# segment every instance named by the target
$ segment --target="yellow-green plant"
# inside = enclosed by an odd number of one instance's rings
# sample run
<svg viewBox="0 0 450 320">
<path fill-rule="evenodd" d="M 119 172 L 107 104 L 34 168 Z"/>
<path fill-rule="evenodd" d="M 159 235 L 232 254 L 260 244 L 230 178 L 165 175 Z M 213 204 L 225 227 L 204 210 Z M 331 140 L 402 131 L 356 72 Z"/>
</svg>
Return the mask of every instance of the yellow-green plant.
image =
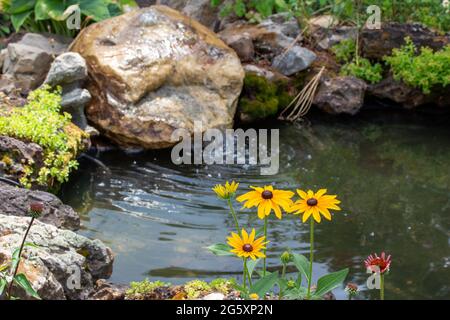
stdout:
<svg viewBox="0 0 450 320">
<path fill-rule="evenodd" d="M 425 94 L 429 94 L 432 88 L 436 86 L 446 87 L 450 82 L 450 44 L 441 50 L 435 52 L 431 49 L 426 47 L 422 47 L 419 52 L 410 38 L 405 38 L 406 44 L 398 49 L 394 49 L 392 55 L 384 58 L 384 59 L 390 67 L 395 79 L 400 80 L 413 87 L 420 88 Z"/>
<path fill-rule="evenodd" d="M 48 85 L 29 93 L 28 102 L 24 107 L 14 109 L 6 115 L 0 117 L 0 135 L 10 136 L 24 141 L 36 143 L 42 147 L 44 152 L 44 165 L 40 168 L 35 168 L 35 163 L 29 163 L 25 164 L 25 172 L 19 181 L 26 187 L 31 187 L 33 183 L 51 188 L 68 180 L 70 172 L 78 166 L 78 162 L 74 158 L 82 139 L 88 136 L 81 131 L 72 130 L 71 117 L 68 113 L 60 114 L 61 88 L 52 91 Z"/>
</svg>

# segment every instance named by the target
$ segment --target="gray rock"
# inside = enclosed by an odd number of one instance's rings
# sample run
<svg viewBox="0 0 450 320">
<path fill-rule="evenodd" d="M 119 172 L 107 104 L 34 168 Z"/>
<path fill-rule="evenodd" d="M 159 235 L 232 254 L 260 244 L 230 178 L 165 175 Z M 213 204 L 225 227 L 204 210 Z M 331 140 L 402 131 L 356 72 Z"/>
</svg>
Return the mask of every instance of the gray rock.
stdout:
<svg viewBox="0 0 450 320">
<path fill-rule="evenodd" d="M 62 98 L 61 105 L 64 111 L 69 113 L 72 117 L 72 122 L 84 131 L 88 125 L 86 117 L 84 111 L 85 107 L 91 100 L 91 96 L 88 90 L 79 88 L 77 83 L 69 86 L 64 87 L 63 92 Z"/>
<path fill-rule="evenodd" d="M 335 45 L 343 41 L 349 39 L 356 40 L 356 38 L 358 31 L 356 27 L 344 26 L 339 26 L 331 29 L 325 28 L 317 28 L 312 34 L 313 38 L 317 43 L 317 47 L 320 49 L 327 50 L 331 48 Z"/>
<path fill-rule="evenodd" d="M 66 84 L 75 82 L 83 80 L 87 78 L 87 66 L 85 61 L 78 53 L 72 52 L 62 54 L 55 59 L 51 65 L 50 69 L 44 82 L 44 83 L 52 86 Z"/>
<path fill-rule="evenodd" d="M 67 47 L 67 43 L 61 43 L 59 37 L 49 37 L 39 34 L 27 34 L 18 42 L 9 44 L 7 50 L 2 69 L 3 73 L 11 77 L 16 83 L 16 87 L 21 88 L 24 93 L 34 89 L 41 85 L 45 78 L 51 63 L 56 56 L 64 51 Z"/>
<path fill-rule="evenodd" d="M 6 57 L 7 51 L 6 49 L 2 49 L 1 51 L 0 49 L 0 74 L 2 71 L 3 65 Z"/>
<path fill-rule="evenodd" d="M 274 58 L 272 65 L 272 67 L 276 69 L 283 74 L 287 76 L 290 76 L 298 72 L 306 69 L 314 62 L 317 57 L 315 53 L 305 48 L 298 46 L 294 46 L 286 52 L 279 55 Z"/>
<path fill-rule="evenodd" d="M 354 77 L 335 77 L 337 78 L 325 79 L 323 80 L 315 97 L 314 104 L 326 112 L 332 114 L 348 114 L 353 115 L 357 113 L 363 105 L 365 93 L 367 86 L 364 81 Z"/>
<path fill-rule="evenodd" d="M 94 291 L 94 284 L 96 280 L 109 277 L 112 273 L 113 253 L 101 241 L 88 239 L 71 231 L 59 229 L 54 226 L 37 221 L 34 222 L 26 241 L 33 243 L 38 247 L 27 247 L 24 251 L 23 258 L 37 267 L 25 269 L 24 273 L 43 299 L 51 299 L 55 297 L 72 299 L 87 299 Z M 0 215 L 0 251 L 4 257 L 9 255 L 20 243 L 22 236 L 28 225 L 30 218 Z M 61 287 L 64 292 L 64 297 L 59 294 Z"/>
<path fill-rule="evenodd" d="M 0 189 L 2 190 L 0 194 L 0 213 L 5 215 L 14 216 L 29 216 L 29 205 L 34 202 L 39 202 L 43 203 L 45 208 L 43 213 L 39 219 L 41 221 L 55 226 L 59 228 L 65 228 L 75 230 L 80 227 L 80 219 L 78 214 L 70 207 L 63 204 L 55 195 L 41 191 L 36 191 L 12 186 L 2 182 L 0 182 Z"/>
</svg>

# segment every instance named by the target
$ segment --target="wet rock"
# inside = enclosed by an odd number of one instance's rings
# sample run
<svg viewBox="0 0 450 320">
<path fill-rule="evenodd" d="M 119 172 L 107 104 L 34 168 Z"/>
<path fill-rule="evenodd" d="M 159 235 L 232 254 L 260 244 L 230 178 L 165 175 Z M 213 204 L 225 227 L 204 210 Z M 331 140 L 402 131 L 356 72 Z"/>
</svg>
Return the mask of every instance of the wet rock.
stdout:
<svg viewBox="0 0 450 320">
<path fill-rule="evenodd" d="M 36 247 L 26 247 L 23 254 L 23 270 L 27 278 L 31 280 L 32 285 L 43 299 L 65 298 L 70 299 L 87 299 L 94 290 L 94 284 L 97 279 L 110 277 L 112 271 L 113 255 L 110 249 L 98 240 L 90 240 L 71 231 L 59 229 L 54 226 L 37 221 L 35 221 L 27 238 L 27 242 L 35 243 Z M 0 215 L 0 264 L 7 262 L 10 258 L 11 253 L 19 246 L 23 235 L 31 218 Z M 16 287 L 16 292 L 23 298 L 28 298 L 23 291 Z M 63 288 L 64 296 L 60 293 Z"/>
<path fill-rule="evenodd" d="M 99 279 L 95 284 L 94 292 L 89 299 L 96 300 L 124 300 L 125 298 L 126 291 L 128 287 L 124 285 L 113 284 L 103 279 Z"/>
<path fill-rule="evenodd" d="M 274 58 L 273 62 L 272 67 L 276 69 L 283 74 L 287 76 L 290 76 L 298 72 L 306 69 L 315 61 L 316 57 L 315 53 L 305 48 L 298 46 L 294 46 L 286 52 L 285 52 Z"/>
<path fill-rule="evenodd" d="M 55 226 L 59 228 L 64 228 L 74 230 L 78 229 L 80 226 L 80 219 L 78 214 L 70 207 L 63 204 L 55 195 L 41 191 L 35 191 L 10 185 L 0 181 L 0 187 L 1 191 L 0 196 L 0 213 L 6 215 L 17 216 L 21 216 L 25 217 L 29 216 L 29 208 L 31 203 L 38 202 L 43 203 L 45 208 L 39 219 L 41 221 Z"/>
<path fill-rule="evenodd" d="M 426 95 L 419 89 L 410 87 L 401 81 L 394 80 L 391 74 L 389 76 L 378 83 L 373 85 L 369 85 L 367 93 L 378 98 L 390 100 L 402 105 L 404 108 L 409 109 L 415 108 L 429 104 L 433 104 L 439 107 L 450 107 L 450 101 L 448 98 L 450 94 L 450 87 L 442 88 L 434 88 L 430 94 Z"/>
<path fill-rule="evenodd" d="M 51 65 L 50 69 L 44 82 L 45 84 L 49 84 L 51 86 L 66 84 L 72 83 L 78 81 L 87 79 L 87 66 L 85 61 L 78 53 L 70 52 L 61 54 L 55 59 Z"/>
<path fill-rule="evenodd" d="M 27 33 L 23 36 L 21 40 L 15 43 L 8 43 L 7 50 L 3 65 L 3 74 L 12 78 L 15 83 L 17 88 L 21 88 L 24 93 L 37 88 L 44 80 L 52 62 L 55 57 L 63 52 L 67 48 L 68 44 L 66 39 L 56 36 L 47 36 L 40 34 Z"/>
<path fill-rule="evenodd" d="M 435 31 L 416 23 L 411 23 L 407 24 L 391 22 L 391 23 L 383 23 L 381 29 L 363 29 L 361 35 L 361 46 L 363 56 L 370 59 L 381 59 L 387 55 L 391 55 L 393 49 L 401 47 L 405 43 L 404 38 L 409 36 L 417 47 L 427 46 L 435 50 L 438 50 L 450 43 L 450 35 L 440 35 Z"/>
<path fill-rule="evenodd" d="M 314 104 L 325 112 L 332 114 L 346 114 L 355 115 L 360 109 L 364 102 L 365 93 L 367 86 L 364 81 L 354 77 L 336 77 L 334 78 L 324 78 L 321 83 L 314 100 Z"/>
<path fill-rule="evenodd" d="M 215 34 L 194 20 L 182 15 L 178 12 L 165 6 L 153 6 L 128 13 L 90 26 L 84 29 L 74 43 L 72 50 L 81 54 L 85 58 L 88 65 L 90 77 L 88 88 L 93 98 L 86 111 L 89 120 L 105 135 L 120 145 L 127 147 L 160 148 L 170 147 L 178 142 L 178 137 L 171 137 L 174 130 L 181 127 L 193 133 L 194 121 L 202 121 L 203 130 L 211 128 L 224 128 L 232 126 L 237 101 L 243 85 L 244 72 L 234 51 L 217 38 Z"/>
</svg>

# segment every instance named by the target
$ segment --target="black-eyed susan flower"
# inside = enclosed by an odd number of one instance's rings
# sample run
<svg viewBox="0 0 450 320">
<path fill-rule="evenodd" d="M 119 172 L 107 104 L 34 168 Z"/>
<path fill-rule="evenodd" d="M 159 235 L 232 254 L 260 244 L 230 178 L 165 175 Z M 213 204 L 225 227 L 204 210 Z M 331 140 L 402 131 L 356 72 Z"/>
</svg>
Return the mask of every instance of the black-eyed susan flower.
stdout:
<svg viewBox="0 0 450 320">
<path fill-rule="evenodd" d="M 233 181 L 230 184 L 227 180 L 225 184 L 226 185 L 222 185 L 218 184 L 213 188 L 212 189 L 216 194 L 218 197 L 226 200 L 229 199 L 234 196 L 236 192 L 239 185 L 240 184 Z"/>
<path fill-rule="evenodd" d="M 240 202 L 244 202 L 244 208 L 258 207 L 258 216 L 261 220 L 270 215 L 271 211 L 273 210 L 277 218 L 280 219 L 282 218 L 282 214 L 281 209 L 288 212 L 293 204 L 292 198 L 294 193 L 290 191 L 277 190 L 270 186 L 266 186 L 262 188 L 260 187 L 250 187 L 254 190 L 243 195 L 239 196 L 236 200 Z"/>
<path fill-rule="evenodd" d="M 257 239 L 255 239 L 256 232 L 253 228 L 249 236 L 245 229 L 242 229 L 241 236 L 233 232 L 232 232 L 230 237 L 227 238 L 228 242 L 227 243 L 233 248 L 229 251 L 244 259 L 249 258 L 256 260 L 256 258 L 265 258 L 264 253 L 260 251 L 265 248 L 266 243 L 264 236 Z"/>
<path fill-rule="evenodd" d="M 302 221 L 305 222 L 312 216 L 316 222 L 321 223 L 321 215 L 323 215 L 327 220 L 331 220 L 331 215 L 329 210 L 341 210 L 341 208 L 337 206 L 340 202 L 335 195 L 326 195 L 327 191 L 326 189 L 321 189 L 315 193 L 311 190 L 306 192 L 302 190 L 298 189 L 297 192 L 301 199 L 296 201 L 292 207 L 291 206 L 291 211 L 295 214 L 303 214 Z"/>
</svg>

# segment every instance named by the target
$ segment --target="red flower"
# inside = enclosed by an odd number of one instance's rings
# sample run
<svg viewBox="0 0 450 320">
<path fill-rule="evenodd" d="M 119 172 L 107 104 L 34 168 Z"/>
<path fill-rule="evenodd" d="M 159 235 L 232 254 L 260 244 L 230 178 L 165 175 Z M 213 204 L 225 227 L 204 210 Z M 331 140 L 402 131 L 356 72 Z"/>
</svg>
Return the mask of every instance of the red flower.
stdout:
<svg viewBox="0 0 450 320">
<path fill-rule="evenodd" d="M 391 262 L 391 254 L 386 257 L 385 252 L 382 252 L 380 258 L 375 252 L 374 257 L 371 253 L 365 261 L 365 265 L 367 269 L 371 270 L 373 272 L 379 272 L 382 274 L 389 270 Z"/>
<path fill-rule="evenodd" d="M 45 208 L 44 204 L 40 202 L 34 202 L 30 204 L 29 212 L 30 210 L 30 215 L 36 218 L 38 218 L 43 212 Z"/>
</svg>

